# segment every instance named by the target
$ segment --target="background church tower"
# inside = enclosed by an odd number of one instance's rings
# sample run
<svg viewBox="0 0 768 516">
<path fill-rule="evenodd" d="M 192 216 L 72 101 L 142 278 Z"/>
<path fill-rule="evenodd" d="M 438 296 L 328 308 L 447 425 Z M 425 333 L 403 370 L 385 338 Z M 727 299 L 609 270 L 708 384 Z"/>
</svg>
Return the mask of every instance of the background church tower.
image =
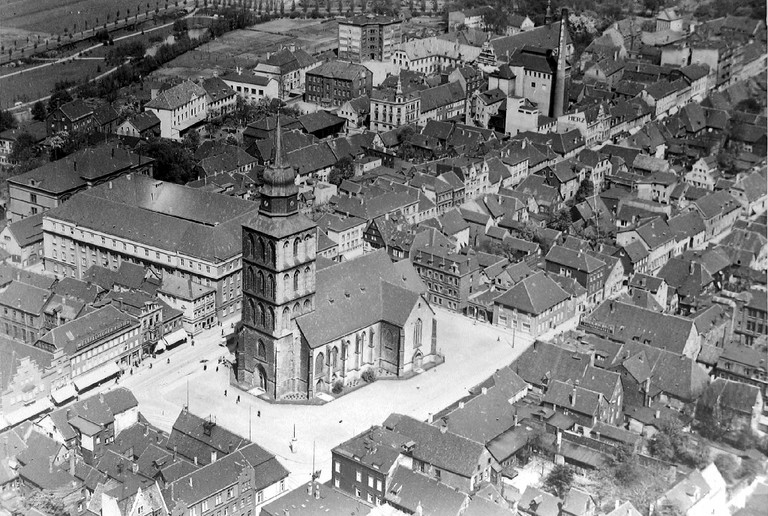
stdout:
<svg viewBox="0 0 768 516">
<path fill-rule="evenodd" d="M 316 248 L 317 233 L 315 223 L 298 213 L 298 192 L 295 169 L 283 162 L 280 118 L 278 112 L 277 121 L 274 165 L 264 170 L 264 184 L 261 195 L 258 216 L 242 226 L 243 272 L 243 295 L 242 326 L 238 335 L 236 373 L 238 382 L 245 386 L 260 387 L 271 397 L 280 398 L 293 393 L 306 394 L 308 362 L 295 322 L 296 317 L 315 309 Z"/>
</svg>

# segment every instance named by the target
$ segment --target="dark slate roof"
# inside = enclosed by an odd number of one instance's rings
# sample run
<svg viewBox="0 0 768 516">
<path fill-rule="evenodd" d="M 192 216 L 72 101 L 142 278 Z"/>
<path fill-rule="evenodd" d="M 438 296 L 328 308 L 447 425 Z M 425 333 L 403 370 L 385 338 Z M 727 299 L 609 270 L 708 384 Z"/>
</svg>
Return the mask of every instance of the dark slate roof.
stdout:
<svg viewBox="0 0 768 516">
<path fill-rule="evenodd" d="M 64 115 L 72 121 L 78 120 L 82 118 L 93 114 L 93 108 L 80 99 L 76 99 L 60 106 L 59 108 Z"/>
<path fill-rule="evenodd" d="M 586 253 L 571 249 L 557 245 L 551 248 L 545 259 L 547 261 L 585 272 L 589 274 L 605 266 L 604 262 Z"/>
<path fill-rule="evenodd" d="M 759 401 L 761 395 L 759 387 L 752 385 L 722 378 L 717 378 L 710 384 L 698 400 L 698 407 L 705 407 L 711 410 L 717 407 L 720 409 L 730 409 L 740 413 L 745 414 L 751 417 L 754 407 Z"/>
<path fill-rule="evenodd" d="M 135 115 L 128 120 L 131 125 L 140 133 L 160 125 L 160 120 L 153 111 L 147 111 Z"/>
<path fill-rule="evenodd" d="M 393 473 L 390 483 L 391 488 L 386 492 L 385 497 L 390 504 L 400 507 L 412 514 L 422 514 L 426 516 L 439 516 L 459 514 L 467 499 L 467 496 L 442 483 L 403 466 L 398 466 Z"/>
<path fill-rule="evenodd" d="M 321 110 L 316 112 L 303 115 L 298 119 L 305 131 L 309 133 L 313 133 L 325 129 L 337 126 L 342 125 L 346 122 L 346 120 L 324 110 Z"/>
<path fill-rule="evenodd" d="M 220 426 L 197 416 L 186 410 L 182 410 L 174 423 L 167 445 L 169 449 L 176 449 L 179 454 L 191 461 L 197 461 L 202 464 L 207 464 L 211 462 L 211 453 L 215 452 L 218 456 L 229 454 L 249 444 L 247 440 Z"/>
<path fill-rule="evenodd" d="M 141 156 L 112 144 L 105 144 L 97 147 L 84 149 L 57 161 L 51 162 L 23 174 L 10 178 L 9 182 L 38 189 L 55 194 L 59 194 L 86 186 L 87 182 L 96 181 L 100 178 L 131 169 L 154 160 Z"/>
<path fill-rule="evenodd" d="M 42 242 L 43 238 L 43 234 L 42 223 L 43 213 L 39 213 L 12 223 L 7 226 L 9 231 L 20 247 L 23 248 L 38 242 Z"/>
<path fill-rule="evenodd" d="M 424 290 L 424 285 L 411 274 L 406 274 L 395 267 L 384 249 L 355 259 L 318 270 L 316 281 L 317 296 L 315 310 L 298 318 L 297 323 L 309 346 L 313 348 L 326 344 L 340 337 L 380 321 L 381 320 L 402 328 Z"/>
<path fill-rule="evenodd" d="M 561 287 L 544 273 L 540 272 L 526 278 L 495 299 L 495 303 L 529 314 L 538 315 L 566 300 L 570 297 Z"/>
<path fill-rule="evenodd" d="M 587 331 L 599 334 L 604 334 L 617 341 L 626 342 L 634 340 L 676 353 L 681 355 L 687 340 L 693 328 L 693 320 L 673 315 L 661 314 L 653 311 L 611 300 L 606 300 L 591 314 L 583 319 Z M 595 324 L 604 326 L 605 330 L 596 331 Z"/>
<path fill-rule="evenodd" d="M 577 385 L 557 380 L 550 382 L 542 401 L 570 411 L 592 417 L 598 415 L 601 402 L 601 394 Z"/>
<path fill-rule="evenodd" d="M 167 506 L 172 507 L 181 502 L 188 507 L 209 497 L 231 485 L 237 483 L 243 470 L 249 468 L 253 468 L 254 472 L 251 488 L 256 492 L 273 485 L 288 476 L 288 472 L 273 455 L 256 444 L 248 444 L 238 450 L 179 479 L 165 486 L 163 493 Z"/>
<path fill-rule="evenodd" d="M 63 205 L 48 212 L 47 216 L 55 219 L 77 224 L 81 228 L 113 234 L 141 244 L 214 262 L 224 261 L 240 253 L 242 245 L 241 227 L 257 215 L 258 205 L 252 202 L 229 196 L 159 181 L 140 175 L 120 178 L 77 194 Z M 131 220 L 132 224 L 126 225 L 125 220 Z"/>
<path fill-rule="evenodd" d="M 412 454 L 415 459 L 429 463 L 438 468 L 446 470 L 458 475 L 469 478 L 477 472 L 477 466 L 485 448 L 482 444 L 460 436 L 449 431 L 444 431 L 439 428 L 417 420 L 409 416 L 393 413 L 383 422 L 383 427 L 398 433 L 415 442 Z"/>
<path fill-rule="evenodd" d="M 410 439 L 394 431 L 378 426 L 374 426 L 369 429 L 334 448 L 332 452 L 382 471 L 388 471 L 397 462 L 404 444 L 408 443 Z"/>
<path fill-rule="evenodd" d="M 127 328 L 133 325 L 138 326 L 138 320 L 111 305 L 107 305 L 84 315 L 74 320 L 54 328 L 39 339 L 57 350 L 63 350 L 65 355 L 73 355 L 93 334 L 107 330 L 114 331 L 115 327 Z"/>
<path fill-rule="evenodd" d="M 194 98 L 200 97 L 206 95 L 206 90 L 202 87 L 188 80 L 167 90 L 160 92 L 157 97 L 151 100 L 145 105 L 145 109 L 153 108 L 163 110 L 173 110 L 183 106 L 189 102 Z"/>
<path fill-rule="evenodd" d="M 452 82 L 424 90 L 420 92 L 421 100 L 421 113 L 425 113 L 453 103 L 458 101 L 464 99 L 466 95 L 460 83 L 456 82 Z"/>
<path fill-rule="evenodd" d="M 207 94 L 211 98 L 211 102 L 216 102 L 229 97 L 236 95 L 236 92 L 225 83 L 221 78 L 214 77 L 203 80 L 202 86 Z"/>
<path fill-rule="evenodd" d="M 15 309 L 34 316 L 41 316 L 43 308 L 47 302 L 51 295 L 51 291 L 16 281 L 14 281 L 0 292 L 0 305 L 6 308 Z"/>
</svg>

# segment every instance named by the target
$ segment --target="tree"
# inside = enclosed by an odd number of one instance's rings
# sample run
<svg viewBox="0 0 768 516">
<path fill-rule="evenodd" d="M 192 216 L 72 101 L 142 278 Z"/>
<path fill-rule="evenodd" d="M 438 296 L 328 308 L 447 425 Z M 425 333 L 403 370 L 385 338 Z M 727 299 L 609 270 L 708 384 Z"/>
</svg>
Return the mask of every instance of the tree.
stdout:
<svg viewBox="0 0 768 516">
<path fill-rule="evenodd" d="M 629 445 L 622 445 L 615 450 L 612 460 L 613 470 L 614 476 L 620 484 L 626 487 L 631 485 L 639 478 L 639 466 L 634 448 Z"/>
<path fill-rule="evenodd" d="M 562 498 L 569 490 L 574 478 L 573 470 L 568 465 L 556 465 L 547 476 L 543 486 L 557 496 Z"/>
<path fill-rule="evenodd" d="M 60 106 L 67 103 L 73 101 L 72 97 L 65 87 L 64 89 L 59 89 L 53 92 L 48 102 L 48 113 L 52 113 L 54 111 Z"/>
<path fill-rule="evenodd" d="M 353 164 L 352 160 L 348 155 L 339 160 L 333 168 L 329 175 L 329 182 L 337 186 L 341 184 L 343 180 L 352 178 L 354 174 Z"/>
<path fill-rule="evenodd" d="M 756 476 L 762 472 L 762 467 L 760 463 L 755 459 L 751 458 L 743 459 L 739 473 L 739 477 L 742 478 L 754 479 Z"/>
<path fill-rule="evenodd" d="M 184 146 L 192 152 L 193 152 L 199 147 L 200 143 L 200 137 L 198 132 L 194 129 L 190 129 L 184 136 L 182 142 Z"/>
<path fill-rule="evenodd" d="M 292 0 L 291 6 L 290 10 L 292 13 L 296 11 L 296 0 Z"/>
<path fill-rule="evenodd" d="M 569 208 L 564 207 L 551 214 L 547 222 L 547 227 L 562 232 L 567 232 L 572 224 L 572 217 Z"/>
<path fill-rule="evenodd" d="M 24 132 L 18 136 L 13 144 L 12 151 L 10 155 L 10 159 L 17 162 L 26 161 L 33 158 L 38 154 L 35 141 L 31 134 Z"/>
<path fill-rule="evenodd" d="M 9 129 L 15 128 L 17 125 L 16 120 L 10 112 L 6 110 L 0 110 L 0 132 Z"/>
<path fill-rule="evenodd" d="M 31 114 L 34 120 L 39 121 L 44 121 L 47 115 L 46 108 L 42 101 L 36 101 L 31 110 Z"/>
<path fill-rule="evenodd" d="M 141 143 L 137 149 L 137 153 L 150 157 L 156 160 L 155 178 L 180 184 L 185 184 L 197 178 L 194 172 L 194 161 L 192 153 L 180 143 L 166 140 L 159 139 L 153 141 Z"/>
<path fill-rule="evenodd" d="M 580 184 L 575 196 L 575 203 L 578 204 L 591 197 L 594 195 L 594 185 L 590 178 L 585 178 Z"/>
</svg>

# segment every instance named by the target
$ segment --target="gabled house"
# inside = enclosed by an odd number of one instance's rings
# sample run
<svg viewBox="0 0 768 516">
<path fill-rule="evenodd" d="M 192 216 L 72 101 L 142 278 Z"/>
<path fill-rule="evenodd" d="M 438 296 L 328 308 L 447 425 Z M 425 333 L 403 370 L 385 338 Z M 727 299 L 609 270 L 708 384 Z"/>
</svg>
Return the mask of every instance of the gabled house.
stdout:
<svg viewBox="0 0 768 516">
<path fill-rule="evenodd" d="M 170 139 L 179 140 L 189 128 L 207 119 L 208 115 L 208 98 L 206 90 L 201 86 L 190 81 L 186 81 L 160 93 L 144 106 L 144 110 L 153 112 L 160 120 L 161 137 Z"/>
</svg>

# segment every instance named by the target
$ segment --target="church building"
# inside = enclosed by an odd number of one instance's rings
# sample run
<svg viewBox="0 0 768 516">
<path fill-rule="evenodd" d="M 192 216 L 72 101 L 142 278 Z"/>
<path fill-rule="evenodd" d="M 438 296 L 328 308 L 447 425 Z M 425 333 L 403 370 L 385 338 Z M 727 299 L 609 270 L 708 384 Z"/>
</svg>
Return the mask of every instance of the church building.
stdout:
<svg viewBox="0 0 768 516">
<path fill-rule="evenodd" d="M 274 399 L 310 399 L 320 392 L 329 392 L 337 382 L 347 385 L 359 382 L 364 371 L 370 369 L 378 376 L 402 377 L 436 360 L 436 317 L 424 294 L 426 289 L 408 260 L 393 263 L 383 250 L 338 265 L 317 256 L 317 224 L 298 212 L 298 188 L 295 181 L 296 171 L 282 160 L 281 132 L 278 126 L 274 165 L 264 170 L 264 182 L 258 214 L 242 227 L 244 280 L 242 322 L 238 330 L 235 371 L 237 381 L 245 388 L 261 388 Z"/>
</svg>

